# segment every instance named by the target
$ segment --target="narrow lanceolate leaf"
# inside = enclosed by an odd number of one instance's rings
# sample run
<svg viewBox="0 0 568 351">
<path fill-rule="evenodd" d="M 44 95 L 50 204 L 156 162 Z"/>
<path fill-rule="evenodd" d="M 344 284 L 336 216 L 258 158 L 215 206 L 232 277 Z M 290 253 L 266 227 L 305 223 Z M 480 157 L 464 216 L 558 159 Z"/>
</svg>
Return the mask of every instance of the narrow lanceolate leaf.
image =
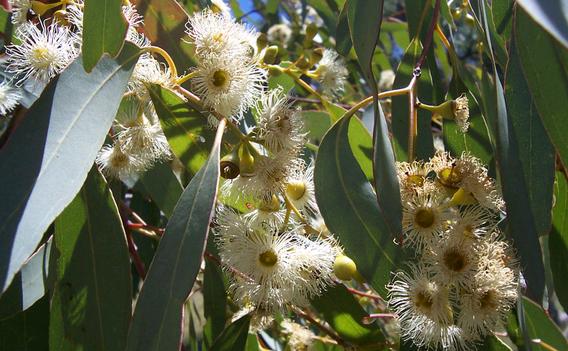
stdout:
<svg viewBox="0 0 568 351">
<path fill-rule="evenodd" d="M 536 303 L 524 297 L 522 303 L 523 303 L 526 327 L 531 341 L 531 350 L 536 351 L 564 350 L 568 350 L 568 342 L 557 325 L 550 319 L 545 311 Z"/>
<path fill-rule="evenodd" d="M 510 60 L 507 67 L 505 95 L 509 117 L 511 124 L 511 133 L 516 136 L 518 155 L 521 165 L 521 173 L 517 175 L 524 178 L 529 198 L 529 203 L 538 235 L 547 234 L 550 230 L 555 161 L 555 152 L 541 121 L 529 91 L 521 69 L 520 63 L 514 42 L 511 46 Z"/>
<path fill-rule="evenodd" d="M 524 177 L 518 176 L 523 173 L 523 166 L 520 159 L 519 142 L 512 126 L 512 121 L 508 116 L 507 108 L 502 84 L 497 73 L 497 68 L 490 45 L 488 48 L 491 59 L 493 77 L 485 73 L 482 80 L 482 90 L 487 113 L 490 117 L 495 141 L 496 162 L 500 176 L 503 195 L 507 209 L 507 230 L 509 235 L 513 240 L 518 252 L 527 286 L 526 295 L 541 303 L 544 291 L 544 266 L 540 244 L 534 218 L 531 211 L 529 192 Z M 488 42 L 490 43 L 487 12 L 485 6 L 480 6 L 482 17 L 482 22 L 484 26 Z"/>
<path fill-rule="evenodd" d="M 380 329 L 375 326 L 363 324 L 363 320 L 368 314 L 351 294 L 347 290 L 344 285 L 337 285 L 327 289 L 322 295 L 312 299 L 311 303 L 318 312 L 322 315 L 324 319 L 340 337 L 347 341 L 361 346 L 371 344 L 377 344 L 385 339 Z"/>
<path fill-rule="evenodd" d="M 0 181 L 10 186 L 0 186 L 0 291 L 4 291 L 25 260 L 33 253 L 45 231 L 55 218 L 74 197 L 82 185 L 112 123 L 140 51 L 133 45 L 127 44 L 117 59 L 103 58 L 90 74 L 85 73 L 80 59 L 71 64 L 61 76 L 50 83 L 0 151 L 0 169 L 11 170 L 0 175 Z"/>
<path fill-rule="evenodd" d="M 55 244 L 58 254 L 56 264 L 56 276 L 51 304 L 50 327 L 50 350 L 124 350 L 131 313 L 132 288 L 129 255 L 124 231 L 116 203 L 104 179 L 94 166 L 80 192 L 56 220 Z"/>
<path fill-rule="evenodd" d="M 183 191 L 183 188 L 178 179 L 167 162 L 163 162 L 155 165 L 149 170 L 144 173 L 138 182 L 148 193 L 152 199 L 164 214 L 169 218 L 172 214 L 176 204 Z"/>
<path fill-rule="evenodd" d="M 380 210 L 387 225 L 387 229 L 393 236 L 401 234 L 402 208 L 400 198 L 400 192 L 396 170 L 394 154 L 385 117 L 380 106 L 377 95 L 378 91 L 372 68 L 372 59 L 379 37 L 383 14 L 383 1 L 371 0 L 353 0 L 348 3 L 348 22 L 353 46 L 358 58 L 359 64 L 364 74 L 373 95 L 374 126 L 373 137 L 373 171 L 375 187 Z"/>
<path fill-rule="evenodd" d="M 566 48 L 568 48 L 568 15 L 565 1 L 561 0 L 548 0 L 544 1 L 540 0 L 518 0 L 518 2 L 535 21 L 547 31 Z"/>
<path fill-rule="evenodd" d="M 227 326 L 215 341 L 213 345 L 210 349 L 210 351 L 223 351 L 244 350 L 247 342 L 249 326 L 250 326 L 250 315 L 245 315 L 228 326 Z"/>
<path fill-rule="evenodd" d="M 191 174 L 195 174 L 202 166 L 206 161 L 214 139 L 214 133 L 207 125 L 207 118 L 200 113 L 175 93 L 157 85 L 150 87 L 150 94 L 161 123 L 163 130 L 174 153 L 182 162 Z"/>
<path fill-rule="evenodd" d="M 556 172 L 555 199 L 555 205 L 553 209 L 553 226 L 549 240 L 549 247 L 550 261 L 554 284 L 554 288 L 559 300 L 566 310 L 568 307 L 568 282 L 565 277 L 568 277 L 568 181 L 562 172 Z"/>
<path fill-rule="evenodd" d="M 52 244 L 52 237 L 45 244 L 41 245 L 39 249 L 30 257 L 22 267 L 21 271 L 15 276 L 10 286 L 0 298 L 0 320 L 4 319 L 13 314 L 26 310 L 43 297 L 48 289 L 48 274 L 50 255 Z"/>
<path fill-rule="evenodd" d="M 0 350 L 48 350 L 48 335 L 49 313 L 49 298 L 46 296 L 41 299 L 29 309 L 16 314 L 6 319 L 0 320 Z"/>
<path fill-rule="evenodd" d="M 100 59 L 105 52 L 114 57 L 119 53 L 123 45 L 128 28 L 128 24 L 122 13 L 122 0 L 85 0 L 84 9 L 82 45 L 83 65 L 86 71 L 90 72 Z"/>
<path fill-rule="evenodd" d="M 127 350 L 157 350 L 162 351 L 179 350 L 183 305 L 192 287 L 200 267 L 209 229 L 209 225 L 214 207 L 219 179 L 219 152 L 224 123 L 221 123 L 209 158 L 201 170 L 194 176 L 182 195 L 172 214 L 154 257 L 139 297 L 129 333 Z"/>
<path fill-rule="evenodd" d="M 547 33 L 536 25 L 521 8 L 517 6 L 515 25 L 515 38 L 524 74 L 529 89 L 543 124 L 565 167 L 568 166 L 568 143 L 566 143 L 566 135 L 568 135 L 568 123 L 565 123 L 565 113 L 568 109 L 568 79 L 566 70 L 564 66 L 568 60 L 568 55 L 565 49 L 559 47 Z"/>
<path fill-rule="evenodd" d="M 210 346 L 213 342 L 222 332 L 226 323 L 226 310 L 227 300 L 226 289 L 223 277 L 223 273 L 219 266 L 211 261 L 207 261 L 204 272 L 203 285 L 204 311 L 205 318 L 207 318 L 207 323 L 205 326 L 204 335 L 204 339 L 206 346 Z"/>
<path fill-rule="evenodd" d="M 377 291 L 386 295 L 385 285 L 389 282 L 390 273 L 395 267 L 402 253 L 400 248 L 395 246 L 377 202 L 374 191 L 358 164 L 349 145 L 348 134 L 348 127 L 350 120 L 344 118 L 336 123 L 324 137 L 319 149 L 315 167 L 315 180 L 316 198 L 325 221 L 331 232 L 337 235 L 344 246 L 348 255 L 356 262 L 358 269 Z"/>
</svg>

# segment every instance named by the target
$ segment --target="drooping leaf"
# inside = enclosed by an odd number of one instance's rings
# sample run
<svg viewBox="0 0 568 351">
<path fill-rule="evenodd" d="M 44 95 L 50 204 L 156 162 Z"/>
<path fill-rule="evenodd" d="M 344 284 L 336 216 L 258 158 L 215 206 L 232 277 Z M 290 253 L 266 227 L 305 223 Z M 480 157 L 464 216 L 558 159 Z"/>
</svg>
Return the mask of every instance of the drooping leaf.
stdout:
<svg viewBox="0 0 568 351">
<path fill-rule="evenodd" d="M 548 0 L 544 1 L 534 0 L 518 0 L 518 2 L 532 18 L 535 21 L 547 31 L 566 48 L 568 48 L 568 15 L 566 7 L 566 3 L 562 0 Z"/>
<path fill-rule="evenodd" d="M 483 342 L 479 348 L 479 350 L 484 351 L 511 351 L 512 349 L 499 338 L 493 334 L 489 334 L 483 341 Z"/>
<path fill-rule="evenodd" d="M 188 18 L 188 14 L 185 8 L 179 4 L 177 0 L 139 0 L 135 2 L 138 11 L 144 18 L 144 33 L 153 44 L 162 48 L 168 52 L 174 61 L 179 72 L 183 72 L 189 68 L 194 64 L 189 45 L 185 42 L 188 37 L 184 34 L 185 28 Z"/>
<path fill-rule="evenodd" d="M 553 226 L 549 240 L 549 250 L 551 269 L 553 277 L 555 291 L 560 302 L 564 308 L 568 308 L 568 282 L 566 278 L 568 275 L 568 181 L 562 172 L 556 172 L 556 182 L 554 195 L 555 197 L 555 205 L 553 209 Z"/>
<path fill-rule="evenodd" d="M 12 170 L 1 173 L 2 184 L 11 184 L 0 188 L 0 219 L 0 284 L 3 292 L 24 262 L 33 252 L 46 229 L 78 192 L 111 125 L 135 63 L 139 54 L 138 48 L 131 44 L 126 44 L 117 59 L 103 58 L 90 74 L 84 72 L 80 58 L 71 64 L 60 77 L 53 80 L 31 108 L 22 122 L 0 151 L 0 168 Z"/>
<path fill-rule="evenodd" d="M 338 23 L 338 9 L 335 1 L 317 0 L 307 0 L 307 3 L 314 8 L 323 20 L 328 32 L 331 36 L 335 36 L 336 30 Z"/>
<path fill-rule="evenodd" d="M 534 218 L 531 211 L 528 188 L 524 178 L 517 176 L 523 172 L 523 168 L 520 158 L 518 140 L 513 130 L 512 121 L 508 116 L 503 87 L 499 77 L 491 46 L 488 49 L 492 62 L 491 62 L 493 77 L 485 71 L 481 83 L 486 112 L 489 116 L 495 140 L 495 154 L 497 167 L 500 175 L 502 190 L 507 209 L 507 232 L 513 240 L 519 254 L 522 268 L 527 284 L 527 295 L 536 301 L 542 301 L 544 290 L 544 266 L 540 244 Z M 489 42 L 488 18 L 484 6 L 480 6 L 485 33 Z"/>
<path fill-rule="evenodd" d="M 344 246 L 348 255 L 356 262 L 359 271 L 379 293 L 386 294 L 385 286 L 390 278 L 390 273 L 394 268 L 401 252 L 400 248 L 395 246 L 377 202 L 374 191 L 358 164 L 351 149 L 348 138 L 349 119 L 342 119 L 335 124 L 324 137 L 319 149 L 315 169 L 315 191 L 317 201 L 325 221 L 331 232 L 337 235 Z"/>
<path fill-rule="evenodd" d="M 208 320 L 204 330 L 205 341 L 210 343 L 208 346 L 221 334 L 224 329 L 226 321 L 226 306 L 227 302 L 226 289 L 223 279 L 223 274 L 220 268 L 212 261 L 206 261 L 203 281 L 204 311 L 205 316 Z"/>
<path fill-rule="evenodd" d="M 49 287 L 48 280 L 48 275 L 50 256 L 52 245 L 51 237 L 45 244 L 41 245 L 39 249 L 30 257 L 22 267 L 20 272 L 15 276 L 10 286 L 0 298 L 0 320 L 17 313 L 28 309 L 40 299 L 44 296 Z"/>
<path fill-rule="evenodd" d="M 515 31 L 514 35 L 524 74 L 529 89 L 543 124 L 565 167 L 568 166 L 568 145 L 565 138 L 568 133 L 568 123 L 565 123 L 565 115 L 564 111 L 568 110 L 568 79 L 566 70 L 562 66 L 568 61 L 568 55 L 565 49 L 559 48 L 549 35 L 535 24 L 521 8 L 517 6 L 515 25 Z"/>
<path fill-rule="evenodd" d="M 505 96 L 509 118 L 511 123 L 511 132 L 516 136 L 518 156 L 521 166 L 521 173 L 516 176 L 523 177 L 527 188 L 530 206 L 538 234 L 543 235 L 549 232 L 551 224 L 552 195 L 553 191 L 555 160 L 555 154 L 554 149 L 543 126 L 529 91 L 521 69 L 520 63 L 514 42 L 511 46 L 510 60 L 507 66 Z"/>
<path fill-rule="evenodd" d="M 378 101 L 378 91 L 372 68 L 373 57 L 379 37 L 383 14 L 383 1 L 351 0 L 348 4 L 348 10 L 347 14 L 352 43 L 362 70 L 373 95 L 374 126 L 373 137 L 373 175 L 378 203 L 388 230 L 391 235 L 397 235 L 401 232 L 402 210 L 400 198 L 400 190 L 396 173 L 395 160 L 386 120 Z"/>
<path fill-rule="evenodd" d="M 339 54 L 343 56 L 347 56 L 353 45 L 351 39 L 349 30 L 348 17 L 348 11 L 349 3 L 346 1 L 340 13 L 337 24 L 336 33 L 336 49 Z"/>
<path fill-rule="evenodd" d="M 152 199 L 158 206 L 163 213 L 169 218 L 172 214 L 175 206 L 183 191 L 183 188 L 176 176 L 174 174 L 170 166 L 166 163 L 159 163 L 143 174 L 139 181 L 147 192 L 149 193 Z"/>
<path fill-rule="evenodd" d="M 247 342 L 250 322 L 250 315 L 245 315 L 226 327 L 216 340 L 210 349 L 210 351 L 221 351 L 244 350 Z"/>
<path fill-rule="evenodd" d="M 526 326 L 532 344 L 530 349 L 537 351 L 550 351 L 551 347 L 556 350 L 568 350 L 568 342 L 557 325 L 553 323 L 544 310 L 536 303 L 527 298 L 523 297 L 523 303 Z"/>
<path fill-rule="evenodd" d="M 184 191 L 170 219 L 162 237 L 139 296 L 128 336 L 127 350 L 179 350 L 182 311 L 183 305 L 192 287 L 200 267 L 209 229 L 209 225 L 214 207 L 219 179 L 219 150 L 224 127 L 221 123 L 209 158 L 202 168 L 193 178 Z"/>
<path fill-rule="evenodd" d="M 107 53 L 114 57 L 119 53 L 123 45 L 128 27 L 128 23 L 122 14 L 122 0 L 85 0 L 84 5 L 83 31 L 82 40 L 82 47 L 83 65 L 86 71 L 90 72 L 97 63 L 103 54 Z"/>
<path fill-rule="evenodd" d="M 49 298 L 45 296 L 27 310 L 16 314 L 7 319 L 0 320 L 0 350 L 48 350 L 48 344 L 49 308 Z"/>
<path fill-rule="evenodd" d="M 311 303 L 314 307 L 323 317 L 323 318 L 341 338 L 357 345 L 377 344 L 384 340 L 384 336 L 376 326 L 362 324 L 362 319 L 368 315 L 357 301 L 347 290 L 343 285 L 337 285 L 327 289 L 322 295 L 312 299 Z"/>
<path fill-rule="evenodd" d="M 56 229 L 54 243 L 58 253 L 56 267 L 56 276 L 51 304 L 50 327 L 50 350 L 124 350 L 131 313 L 131 282 L 129 254 L 124 231 L 116 203 L 104 179 L 94 166 L 90 172 L 80 192 L 56 220 Z"/>
<path fill-rule="evenodd" d="M 163 130 L 174 153 L 182 162 L 191 174 L 195 174 L 202 166 L 206 161 L 213 144 L 214 132 L 208 127 L 206 118 L 198 111 L 173 92 L 154 84 L 150 89 L 150 95 L 161 122 Z"/>
</svg>

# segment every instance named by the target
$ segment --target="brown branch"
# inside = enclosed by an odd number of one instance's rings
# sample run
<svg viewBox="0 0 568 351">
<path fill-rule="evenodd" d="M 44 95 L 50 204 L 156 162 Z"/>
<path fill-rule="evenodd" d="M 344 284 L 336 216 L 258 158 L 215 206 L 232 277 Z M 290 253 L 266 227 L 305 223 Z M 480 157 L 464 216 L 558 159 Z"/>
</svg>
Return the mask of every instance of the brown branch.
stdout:
<svg viewBox="0 0 568 351">
<path fill-rule="evenodd" d="M 433 35 L 437 24 L 440 11 L 440 0 L 436 0 L 436 2 L 433 11 L 432 19 L 429 26 L 428 30 L 424 39 L 422 52 L 415 66 L 415 71 L 420 70 L 425 60 L 431 45 L 433 39 Z"/>
</svg>

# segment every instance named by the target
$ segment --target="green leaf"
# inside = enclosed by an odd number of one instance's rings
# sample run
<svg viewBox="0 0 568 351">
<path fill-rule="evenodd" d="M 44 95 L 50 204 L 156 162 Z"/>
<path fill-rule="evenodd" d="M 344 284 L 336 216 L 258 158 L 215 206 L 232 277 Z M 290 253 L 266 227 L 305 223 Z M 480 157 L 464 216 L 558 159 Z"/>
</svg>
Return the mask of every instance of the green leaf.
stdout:
<svg viewBox="0 0 568 351">
<path fill-rule="evenodd" d="M 123 45 L 128 28 L 128 24 L 122 14 L 122 0 L 85 0 L 84 7 L 82 46 L 83 66 L 88 73 L 93 69 L 103 54 L 107 53 L 114 57 L 119 53 Z"/>
<path fill-rule="evenodd" d="M 407 161 L 409 152 L 408 147 L 409 121 L 410 112 L 408 98 L 406 95 L 392 97 L 392 122 L 393 141 L 396 159 L 400 161 Z M 415 144 L 415 158 L 428 160 L 434 154 L 433 139 L 431 129 L 431 112 L 419 108 L 417 119 L 417 134 Z M 422 46 L 418 40 L 413 40 L 408 47 L 396 73 L 393 89 L 406 88 L 413 77 L 414 66 L 422 51 Z M 429 69 L 422 68 L 421 75 L 417 83 L 419 92 L 422 99 L 432 98 L 433 92 Z M 423 102 L 431 104 L 429 100 Z"/>
<path fill-rule="evenodd" d="M 371 65 L 373 56 L 379 37 L 383 13 L 383 0 L 350 0 L 348 3 L 348 10 L 347 14 L 351 40 L 361 68 L 371 86 L 371 90 L 376 90 L 376 83 L 373 87 L 374 80 Z"/>
<path fill-rule="evenodd" d="M 387 294 L 385 286 L 390 278 L 390 273 L 394 268 L 402 252 L 394 243 L 378 205 L 374 191 L 355 159 L 348 140 L 348 126 L 351 119 L 342 119 L 335 124 L 324 137 L 319 149 L 315 167 L 315 186 L 316 198 L 322 214 L 331 232 L 337 235 L 344 246 L 348 255 L 356 262 L 358 269 L 361 273 L 380 294 Z"/>
<path fill-rule="evenodd" d="M 0 151 L 0 168 L 12 170 L 1 174 L 1 183 L 11 185 L 0 187 L 0 219 L 0 278 L 1 292 L 6 289 L 15 274 L 36 248 L 45 231 L 55 218 L 75 196 L 85 179 L 111 125 L 139 54 L 138 48 L 127 43 L 117 59 L 103 58 L 90 74 L 85 73 L 80 59 L 71 64 L 60 76 L 51 82 Z"/>
<path fill-rule="evenodd" d="M 183 191 L 183 188 L 168 163 L 160 163 L 155 165 L 144 173 L 140 179 L 139 182 L 149 194 L 153 201 L 157 204 L 160 209 L 167 217 L 171 217 L 174 209 Z"/>
<path fill-rule="evenodd" d="M 494 83 L 490 83 L 490 79 L 486 74 L 483 81 L 484 87 L 484 100 L 487 105 L 487 111 L 492 118 L 491 123 L 494 131 L 496 147 L 495 155 L 500 176 L 503 195 L 507 209 L 507 232 L 513 240 L 518 252 L 523 270 L 527 283 L 527 295 L 540 302 L 544 291 L 544 268 L 541 249 L 534 219 L 531 210 L 528 188 L 524 177 L 519 177 L 519 174 L 523 174 L 523 166 L 519 157 L 519 147 L 517 138 L 513 131 L 512 122 L 508 117 L 503 89 L 499 77 L 493 77 Z"/>
<path fill-rule="evenodd" d="M 397 235 L 401 232 L 402 210 L 398 180 L 396 173 L 395 161 L 386 120 L 376 96 L 378 92 L 372 68 L 372 60 L 379 37 L 383 14 L 383 1 L 352 0 L 348 4 L 348 20 L 353 46 L 358 58 L 359 63 L 374 96 L 373 106 L 375 121 L 373 135 L 373 171 L 376 193 L 381 212 L 391 235 Z"/>
<path fill-rule="evenodd" d="M 307 0 L 307 3 L 316 10 L 323 20 L 328 32 L 331 36 L 335 36 L 336 30 L 338 23 L 338 10 L 334 1 L 318 0 Z"/>
<path fill-rule="evenodd" d="M 499 338 L 493 334 L 489 334 L 485 339 L 482 344 L 479 348 L 480 351 L 511 351 L 512 349 Z"/>
<path fill-rule="evenodd" d="M 424 22 L 424 18 L 431 18 L 428 16 L 426 16 L 426 12 L 431 10 L 430 6 L 429 1 L 425 0 L 404 0 L 404 7 L 406 10 L 406 16 L 408 24 L 408 36 L 411 40 L 415 39 L 424 28 L 428 27 L 428 22 Z"/>
<path fill-rule="evenodd" d="M 563 173 L 557 171 L 556 176 L 556 182 L 554 195 L 555 197 L 555 205 L 553 209 L 553 226 L 549 240 L 549 247 L 550 261 L 554 284 L 554 288 L 559 300 L 565 309 L 568 309 L 568 282 L 565 277 L 568 277 L 568 181 Z"/>
<path fill-rule="evenodd" d="M 302 117 L 308 133 L 308 138 L 313 141 L 320 141 L 325 133 L 331 126 L 331 121 L 330 117 L 328 113 L 323 111 L 302 111 Z"/>
<path fill-rule="evenodd" d="M 544 126 L 565 167 L 568 166 L 568 144 L 565 139 L 568 134 L 568 123 L 565 123 L 565 113 L 568 109 L 568 81 L 566 72 L 562 66 L 568 58 L 564 49 L 558 48 L 548 34 L 536 25 L 521 8 L 517 8 L 514 34 L 524 74 L 531 94 Z"/>
<path fill-rule="evenodd" d="M 58 253 L 56 264 L 56 276 L 51 304 L 50 327 L 50 350 L 124 350 L 131 313 L 132 298 L 129 254 L 123 227 L 114 198 L 104 179 L 94 166 L 90 172 L 80 192 L 56 220 L 54 243 Z"/>
<path fill-rule="evenodd" d="M 529 203 L 538 235 L 544 235 L 550 231 L 555 162 L 555 151 L 542 124 L 522 73 L 519 59 L 514 42 L 511 46 L 510 60 L 507 66 L 505 96 L 509 118 L 511 123 L 511 132 L 515 137 L 517 144 L 518 157 L 521 164 L 521 172 L 518 177 L 522 176 L 528 193 Z"/>
<path fill-rule="evenodd" d="M 153 44 L 162 48 L 168 52 L 174 61 L 179 72 L 187 71 L 195 62 L 191 54 L 191 48 L 186 42 L 188 38 L 185 32 L 185 28 L 188 18 L 188 14 L 185 8 L 179 4 L 177 0 L 139 0 L 135 2 L 138 11 L 144 18 L 144 33 Z"/>
<path fill-rule="evenodd" d="M 349 30 L 348 17 L 348 11 L 349 3 L 346 1 L 340 13 L 339 18 L 337 23 L 336 34 L 336 49 L 339 54 L 346 57 L 349 53 L 353 45 L 351 39 Z"/>
<path fill-rule="evenodd" d="M 48 350 L 48 344 L 49 310 L 49 300 L 47 295 L 27 310 L 19 313 L 7 319 L 0 320 L 0 350 Z"/>
<path fill-rule="evenodd" d="M 329 288 L 321 295 L 312 299 L 311 303 L 316 310 L 322 315 L 324 320 L 335 330 L 342 339 L 358 345 L 365 345 L 384 341 L 384 337 L 380 330 L 375 326 L 362 324 L 362 319 L 368 315 L 357 301 L 347 290 L 344 285 L 336 285 Z"/>
<path fill-rule="evenodd" d="M 523 303 L 526 325 L 529 337 L 532 341 L 531 349 L 534 351 L 550 351 L 551 347 L 559 351 L 568 349 L 568 342 L 557 325 L 553 323 L 544 310 L 537 304 L 527 298 L 523 297 Z M 546 345 L 542 346 L 544 342 Z"/>
<path fill-rule="evenodd" d="M 153 260 L 138 299 L 128 337 L 127 350 L 179 350 L 182 311 L 183 305 L 189 294 L 199 270 L 209 230 L 209 225 L 214 207 L 219 179 L 219 152 L 223 128 L 219 128 L 209 158 L 203 167 L 193 178 L 184 191 L 168 223 Z"/>
<path fill-rule="evenodd" d="M 26 310 L 43 297 L 48 289 L 48 276 L 50 257 L 52 242 L 51 237 L 45 244 L 41 245 L 39 249 L 29 258 L 15 277 L 9 287 L 0 298 L 0 320 L 17 313 Z"/>
<path fill-rule="evenodd" d="M 222 332 L 225 326 L 226 320 L 226 311 L 227 299 L 225 286 L 222 272 L 218 265 L 211 261 L 206 261 L 203 282 L 204 310 L 205 316 L 208 320 L 206 328 L 210 328 L 210 333 L 205 332 L 209 338 L 210 345 Z"/>
<path fill-rule="evenodd" d="M 559 42 L 566 48 L 568 48 L 568 20 L 565 1 L 561 0 L 548 0 L 544 1 L 536 0 L 518 0 L 519 5 L 523 7 L 532 18 L 535 21 L 547 31 Z"/>
<path fill-rule="evenodd" d="M 153 85 L 149 90 L 153 102 L 164 132 L 175 155 L 180 159 L 187 169 L 192 175 L 196 173 L 206 161 L 213 144 L 214 134 L 213 130 L 208 127 L 206 118 L 199 111 L 194 108 L 175 93 L 158 85 Z"/>
<path fill-rule="evenodd" d="M 214 344 L 210 349 L 210 351 L 223 351 L 244 350 L 247 342 L 248 336 L 248 332 L 251 318 L 250 315 L 245 315 L 231 324 L 225 328 L 220 336 L 216 339 Z"/>
<path fill-rule="evenodd" d="M 506 40 L 510 38 L 512 29 L 513 22 L 514 0 L 503 0 L 501 1 L 496 1 L 492 2 L 491 6 L 493 14 L 496 29 L 497 33 L 501 35 Z"/>
<path fill-rule="evenodd" d="M 503 87 L 497 73 L 497 68 L 494 59 L 492 59 L 492 77 L 485 71 L 483 75 L 482 84 L 483 99 L 486 112 L 491 119 L 491 124 L 495 140 L 495 149 L 496 163 L 500 176 L 503 195 L 507 209 L 507 232 L 513 240 L 519 254 L 522 268 L 527 282 L 527 295 L 537 301 L 542 301 L 545 281 L 544 276 L 544 266 L 540 244 L 534 218 L 531 211 L 528 188 L 524 178 L 518 176 L 524 171 L 520 158 L 518 140 L 512 125 L 512 121 L 508 116 Z M 487 21 L 487 14 L 484 6 L 480 6 L 487 37 L 490 37 Z M 493 57 L 491 46 L 488 53 Z"/>
</svg>

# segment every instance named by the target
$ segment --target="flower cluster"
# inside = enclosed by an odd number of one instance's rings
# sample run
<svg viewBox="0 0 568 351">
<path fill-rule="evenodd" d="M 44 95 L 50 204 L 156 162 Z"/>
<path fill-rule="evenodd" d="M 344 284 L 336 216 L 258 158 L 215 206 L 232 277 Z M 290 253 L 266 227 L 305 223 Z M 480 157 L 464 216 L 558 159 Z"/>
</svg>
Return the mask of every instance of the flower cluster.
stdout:
<svg viewBox="0 0 568 351">
<path fill-rule="evenodd" d="M 403 338 L 412 340 L 417 346 L 458 350 L 465 350 L 495 329 L 503 320 L 518 297 L 518 268 L 514 253 L 502 236 L 498 224 L 504 204 L 485 168 L 478 159 L 466 153 L 456 159 L 444 152 L 439 152 L 428 162 L 398 163 L 398 169 L 403 205 L 403 246 L 415 250 L 416 256 L 408 272 L 397 272 L 389 286 L 389 306 L 397 315 L 401 326 Z"/>
<path fill-rule="evenodd" d="M 198 62 L 193 74 L 192 82 L 194 91 L 202 100 L 204 107 L 225 117 L 230 117 L 237 122 L 242 119 L 243 113 L 251 107 L 262 94 L 266 80 L 266 72 L 258 66 L 260 56 L 257 49 L 256 40 L 258 35 L 254 30 L 236 22 L 225 13 L 206 10 L 190 17 L 186 27 L 186 32 L 190 39 L 190 43 L 194 46 L 195 54 Z"/>
<path fill-rule="evenodd" d="M 124 180 L 133 179 L 157 161 L 170 158 L 170 151 L 145 85 L 158 84 L 165 87 L 172 87 L 176 79 L 171 72 L 149 54 L 145 53 L 140 57 L 128 86 L 128 91 L 115 120 L 112 136 L 113 143 L 102 148 L 96 160 L 101 169 L 108 175 L 117 177 Z M 6 50 L 8 57 L 6 71 L 13 74 L 17 86 L 28 84 L 45 84 L 61 72 L 79 56 L 81 49 L 83 32 L 84 0 L 72 0 L 58 6 L 65 6 L 55 12 L 51 18 L 45 19 L 28 15 L 35 11 L 38 16 L 52 7 L 46 7 L 38 3 L 27 0 L 10 0 L 13 7 L 12 22 L 18 26 L 15 35 L 18 44 L 9 45 Z M 122 7 L 123 14 L 128 23 L 127 40 L 141 47 L 148 47 L 151 42 L 138 30 L 144 21 L 133 5 L 127 4 Z M 21 97 L 21 93 L 8 82 L 3 82 L 0 88 L 0 113 L 4 115 L 14 109 Z"/>
<path fill-rule="evenodd" d="M 238 123 L 246 110 L 251 110 L 255 118 L 255 127 L 221 161 L 221 174 L 225 178 L 221 191 L 223 198 L 243 211 L 239 212 L 226 205 L 217 209 L 214 231 L 221 258 L 231 274 L 231 294 L 245 311 L 253 311 L 258 325 L 266 323 L 274 313 L 282 312 L 291 306 L 306 306 L 311 297 L 319 294 L 332 282 L 333 264 L 340 249 L 329 233 L 317 230 L 311 225 L 321 219 L 314 197 L 313 166 L 302 159 L 301 155 L 306 139 L 300 110 L 294 109 L 283 89 L 266 90 L 266 74 L 262 67 L 263 52 L 256 45 L 257 33 L 222 13 L 206 10 L 191 17 L 187 25 L 187 32 L 199 63 L 191 75 L 194 91 L 213 115 L 227 117 Z"/>
</svg>

